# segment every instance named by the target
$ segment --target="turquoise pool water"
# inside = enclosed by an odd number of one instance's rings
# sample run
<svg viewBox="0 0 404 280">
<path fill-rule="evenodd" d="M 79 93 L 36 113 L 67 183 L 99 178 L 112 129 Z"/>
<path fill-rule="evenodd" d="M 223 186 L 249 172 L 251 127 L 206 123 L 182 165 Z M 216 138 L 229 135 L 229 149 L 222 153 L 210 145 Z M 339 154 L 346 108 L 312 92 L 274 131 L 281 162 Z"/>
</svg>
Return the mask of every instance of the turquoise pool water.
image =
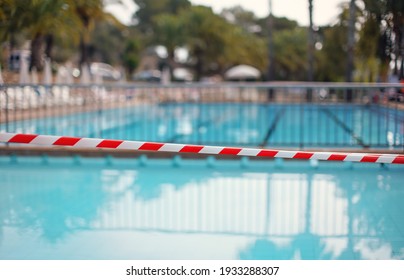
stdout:
<svg viewBox="0 0 404 280">
<path fill-rule="evenodd" d="M 333 163 L 324 162 L 316 163 L 292 161 L 251 161 L 179 160 L 116 159 L 110 158 L 100 159 L 36 157 L 0 157 L 0 259 L 404 259 L 404 167 L 396 165 Z"/>
<path fill-rule="evenodd" d="M 369 106 L 361 105 L 297 104 L 215 103 L 202 104 L 184 103 L 171 103 L 167 104 L 143 105 L 131 107 L 75 114 L 69 114 L 59 117 L 37 118 L 34 114 L 30 120 L 14 122 L 7 124 L 0 124 L 1 131 L 59 135 L 149 141 L 190 143 L 228 145 L 236 145 L 300 147 L 315 146 L 353 147 L 360 148 L 366 146 L 403 149 L 404 141 L 404 112 L 396 109 L 373 105 Z"/>
</svg>

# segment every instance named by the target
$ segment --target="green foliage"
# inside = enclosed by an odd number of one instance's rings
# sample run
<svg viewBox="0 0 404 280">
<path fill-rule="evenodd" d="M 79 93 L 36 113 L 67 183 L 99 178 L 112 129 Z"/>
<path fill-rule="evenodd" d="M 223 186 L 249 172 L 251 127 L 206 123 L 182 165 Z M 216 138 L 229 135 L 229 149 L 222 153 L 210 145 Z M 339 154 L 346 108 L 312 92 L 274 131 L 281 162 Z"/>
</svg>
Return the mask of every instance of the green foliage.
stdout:
<svg viewBox="0 0 404 280">
<path fill-rule="evenodd" d="M 388 74 L 390 61 L 394 61 L 396 65 L 400 64 L 399 62 L 404 65 L 404 48 L 402 47 L 404 44 L 404 30 L 403 26 L 404 22 L 404 1 L 398 0 L 363 0 L 364 4 L 364 17 L 366 21 L 365 25 L 367 33 L 361 34 L 372 40 L 372 51 L 374 51 L 373 45 L 377 45 L 376 56 L 380 63 L 380 76 L 382 81 L 386 81 Z M 404 78 L 404 69 L 401 68 L 400 78 Z M 363 41 L 361 47 L 363 48 Z"/>
<path fill-rule="evenodd" d="M 229 34 L 231 34 L 229 28 L 230 24 L 226 22 L 223 18 L 213 13 L 213 11 L 209 8 L 201 6 L 194 6 L 189 9 L 179 14 L 184 23 L 184 29 L 186 37 L 186 45 L 193 57 L 195 57 L 195 69 L 197 80 L 199 80 L 203 74 L 220 71 L 220 68 L 218 58 L 224 55 L 226 46 L 228 46 Z"/>
<path fill-rule="evenodd" d="M 75 15 L 79 18 L 84 28 L 91 28 L 94 23 L 94 20 L 98 18 L 102 18 L 104 16 L 103 7 L 103 1 L 101 0 L 67 0 L 69 6 L 71 5 L 75 11 Z"/>
<path fill-rule="evenodd" d="M 274 33 L 274 49 L 275 55 L 274 66 L 276 70 L 275 75 L 275 80 L 299 80 L 301 81 L 306 79 L 307 59 L 307 33 L 305 28 L 295 28 L 290 30 L 286 29 L 282 31 Z"/>
<path fill-rule="evenodd" d="M 345 80 L 346 60 L 347 29 L 347 27 L 340 23 L 332 27 L 324 28 L 322 32 L 323 32 L 323 47 L 321 51 L 316 55 L 317 61 L 317 79 L 321 81 L 328 81 L 341 82 Z"/>
<path fill-rule="evenodd" d="M 31 62 L 35 67 L 40 68 L 41 56 L 43 45 L 46 37 L 50 39 L 46 41 L 50 44 L 55 41 L 59 42 L 66 40 L 77 43 L 80 37 L 84 41 L 88 41 L 89 35 L 88 31 L 91 27 L 94 20 L 103 14 L 103 4 L 102 0 L 33 0 L 29 1 L 19 0 L 4 0 L 0 7 L 0 15 L 3 27 L 0 32 L 2 41 L 10 39 L 17 33 L 28 31 L 29 37 L 32 41 L 31 50 Z M 47 47 L 50 55 L 51 46 L 49 44 Z"/>
<path fill-rule="evenodd" d="M 53 54 L 55 61 L 63 62 L 77 56 L 77 47 L 80 47 L 81 61 L 94 60 L 101 61 L 115 65 L 123 64 L 129 73 L 133 72 L 139 62 L 142 49 L 153 44 L 165 45 L 169 54 L 168 61 L 174 67 L 174 50 L 178 47 L 186 47 L 190 52 L 189 66 L 194 67 L 197 78 L 207 75 L 223 74 L 226 69 L 238 64 L 247 64 L 255 67 L 265 74 L 268 63 L 268 28 L 268 17 L 258 18 L 251 12 L 238 6 L 224 10 L 220 15 L 214 13 L 210 8 L 191 5 L 190 0 L 132 0 L 139 7 L 134 16 L 138 23 L 132 27 L 123 26 L 114 18 L 104 12 L 105 0 L 0 0 L 0 43 L 8 41 L 12 47 L 16 46 L 19 37 L 32 40 L 32 53 L 40 54 L 46 45 L 51 43 L 55 46 Z M 356 79 L 362 81 L 375 81 L 380 74 L 385 80 L 390 62 L 394 59 L 397 65 L 404 60 L 404 28 L 404 1 L 392 0 L 363 0 L 363 9 L 356 15 L 358 25 L 355 50 Z M 308 65 L 308 39 L 307 28 L 298 26 L 297 22 L 284 18 L 273 17 L 273 31 L 275 80 L 306 80 Z M 315 51 L 316 80 L 327 81 L 344 81 L 346 66 L 349 11 L 343 4 L 341 13 L 337 23 L 331 26 L 322 27 L 316 34 L 316 40 L 322 43 L 322 48 Z"/>
<path fill-rule="evenodd" d="M 273 26 L 274 32 L 278 32 L 286 30 L 291 30 L 298 27 L 298 23 L 296 21 L 288 19 L 284 17 L 275 17 L 274 15 L 273 20 Z M 263 31 L 263 34 L 266 35 L 265 32 L 267 30 L 268 22 L 268 17 L 264 18 L 260 19 L 259 18 L 258 23 L 261 27 Z"/>
<path fill-rule="evenodd" d="M 153 18 L 158 16 L 162 14 L 177 14 L 183 9 L 185 9 L 191 6 L 190 2 L 187 0 L 160 0 L 156 1 L 144 0 L 133 0 L 138 7 L 138 9 L 134 15 L 134 17 L 138 23 L 138 27 L 142 33 L 146 33 L 153 32 L 154 22 Z"/>
<path fill-rule="evenodd" d="M 248 64 L 264 70 L 266 66 L 266 46 L 264 40 L 249 32 L 242 27 L 229 22 L 222 17 L 217 15 L 209 8 L 201 6 L 194 6 L 189 9 L 184 11 L 179 15 L 183 23 L 186 40 L 186 46 L 195 60 L 195 71 L 198 80 L 202 76 L 222 73 L 229 67 L 239 64 Z"/>
<path fill-rule="evenodd" d="M 175 15 L 169 14 L 162 14 L 154 18 L 154 31 L 155 29 L 154 35 L 155 39 L 154 40 L 156 44 L 164 45 L 167 49 L 170 58 L 173 59 L 174 55 L 175 48 L 181 46 L 185 43 L 185 38 L 183 18 Z"/>
<path fill-rule="evenodd" d="M 222 64 L 227 68 L 240 64 L 245 64 L 250 65 L 258 69 L 264 74 L 266 71 L 268 62 L 267 43 L 267 39 L 262 37 L 265 33 L 266 27 L 262 25 L 262 20 L 256 17 L 253 12 L 245 10 L 240 6 L 235 7 L 223 10 L 221 14 L 224 18 L 234 26 L 231 27 L 232 31 L 229 39 L 230 45 L 225 54 L 222 58 L 223 60 Z"/>
<path fill-rule="evenodd" d="M 266 40 L 244 30 L 238 27 L 232 27 L 233 31 L 229 35 L 229 44 L 226 49 L 226 52 L 218 59 L 222 65 L 222 69 L 226 69 L 239 64 L 245 64 L 250 65 L 258 69 L 262 72 L 265 72 L 267 65 L 267 53 Z"/>
<path fill-rule="evenodd" d="M 96 22 L 95 27 L 96 32 L 93 32 L 90 41 L 90 51 L 89 55 L 90 60 L 95 61 L 104 62 L 112 65 L 116 65 L 120 64 L 122 55 L 124 51 L 125 45 L 121 43 L 125 40 L 125 39 L 119 27 L 105 20 Z"/>
<path fill-rule="evenodd" d="M 254 33 L 258 33 L 262 32 L 262 27 L 258 24 L 260 24 L 260 20 L 257 18 L 253 12 L 245 10 L 240 6 L 236 6 L 232 8 L 225 9 L 222 11 L 221 16 L 224 17 L 227 21 L 240 27 L 245 31 L 248 32 Z"/>
<path fill-rule="evenodd" d="M 29 5 L 27 5 L 26 1 L 20 0 L 2 0 L 0 3 L 0 43 L 10 39 L 16 32 L 21 31 L 28 26 L 29 23 L 27 19 L 30 17 L 29 12 Z"/>
<path fill-rule="evenodd" d="M 379 24 L 375 16 L 368 16 L 362 26 L 361 30 L 359 32 L 359 39 L 357 43 L 356 59 L 357 67 L 357 75 L 356 80 L 363 82 L 376 82 L 378 73 L 378 62 L 377 55 L 379 48 L 378 44 L 380 39 L 380 35 Z"/>
<path fill-rule="evenodd" d="M 340 5 L 341 11 L 338 17 L 338 21 L 334 25 L 320 28 L 318 36 L 322 44 L 322 49 L 316 52 L 316 80 L 330 82 L 342 82 L 346 81 L 348 73 L 350 72 L 347 67 L 349 54 L 348 39 L 348 33 L 350 21 L 350 7 L 348 2 L 347 2 Z M 366 54 L 361 52 L 357 45 L 353 50 L 356 55 L 354 63 L 358 66 L 365 67 L 367 58 Z M 362 16 L 362 13 L 358 7 L 355 7 L 357 23 Z M 354 79 L 359 79 L 364 76 L 357 70 Z M 356 31 L 359 36 L 363 30 L 362 28 Z"/>
<path fill-rule="evenodd" d="M 74 41 L 66 39 L 62 39 L 61 36 L 56 36 L 54 42 L 54 46 L 52 56 L 52 60 L 57 63 L 62 63 L 62 64 L 70 60 L 77 52 L 77 45 Z"/>
<path fill-rule="evenodd" d="M 131 75 L 138 65 L 140 60 L 140 55 L 141 45 L 139 41 L 135 39 L 130 39 L 128 40 L 127 40 L 122 60 L 125 67 L 127 71 L 127 73 Z"/>
</svg>

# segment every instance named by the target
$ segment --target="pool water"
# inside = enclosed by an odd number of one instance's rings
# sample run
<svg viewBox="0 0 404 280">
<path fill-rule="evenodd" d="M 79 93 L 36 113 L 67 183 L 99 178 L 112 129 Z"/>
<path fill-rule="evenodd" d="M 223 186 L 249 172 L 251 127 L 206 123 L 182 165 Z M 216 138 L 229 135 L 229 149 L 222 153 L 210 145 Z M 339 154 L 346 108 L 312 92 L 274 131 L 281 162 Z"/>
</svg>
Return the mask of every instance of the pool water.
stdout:
<svg viewBox="0 0 404 280">
<path fill-rule="evenodd" d="M 146 141 L 172 142 L 227 145 L 275 146 L 294 147 L 319 146 L 347 146 L 359 148 L 367 146 L 397 148 L 403 149 L 404 141 L 404 112 L 396 109 L 373 105 L 369 106 L 362 105 L 294 104 L 217 103 L 211 104 L 174 103 L 145 105 L 124 108 L 72 114 L 57 117 L 37 118 L 33 117 L 29 120 L 0 124 L 0 130 L 11 132 L 60 135 L 82 137 L 92 137 Z"/>
<path fill-rule="evenodd" d="M 404 259 L 404 166 L 392 165 L 286 161 L 213 160 L 186 160 L 178 158 L 167 160 L 98 158 L 7 157 L 0 158 L 0 259 Z"/>
</svg>

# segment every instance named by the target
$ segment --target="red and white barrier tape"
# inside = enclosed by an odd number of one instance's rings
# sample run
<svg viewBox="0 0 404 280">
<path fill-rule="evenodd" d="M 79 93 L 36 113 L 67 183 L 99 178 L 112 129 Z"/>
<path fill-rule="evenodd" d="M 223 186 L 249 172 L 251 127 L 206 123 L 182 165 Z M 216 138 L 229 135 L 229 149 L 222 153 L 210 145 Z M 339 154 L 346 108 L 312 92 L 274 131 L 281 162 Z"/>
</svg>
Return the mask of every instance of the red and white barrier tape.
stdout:
<svg viewBox="0 0 404 280">
<path fill-rule="evenodd" d="M 91 138 L 86 138 L 58 136 L 10 133 L 0 133 L 0 142 L 9 143 L 31 144 L 47 146 L 62 146 L 82 148 L 98 148 L 121 149 L 145 151 L 173 152 L 178 153 L 190 153 L 220 155 L 231 155 L 257 157 L 282 158 L 295 159 L 313 159 L 329 161 L 366 162 L 381 163 L 404 164 L 404 154 L 383 154 L 361 153 L 316 152 L 302 151 L 293 151 L 250 148 L 227 147 L 181 144 L 134 141 L 115 140 Z"/>
</svg>

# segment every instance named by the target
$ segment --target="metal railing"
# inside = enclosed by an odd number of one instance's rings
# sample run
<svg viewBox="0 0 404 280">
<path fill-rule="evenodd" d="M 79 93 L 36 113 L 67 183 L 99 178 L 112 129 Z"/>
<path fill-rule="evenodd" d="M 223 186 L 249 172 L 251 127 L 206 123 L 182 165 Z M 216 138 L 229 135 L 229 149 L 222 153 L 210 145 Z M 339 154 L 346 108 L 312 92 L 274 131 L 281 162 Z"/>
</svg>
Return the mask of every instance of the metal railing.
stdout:
<svg viewBox="0 0 404 280">
<path fill-rule="evenodd" d="M 233 83 L 203 84 L 173 84 L 166 86 L 150 84 L 56 85 L 2 85 L 0 89 L 0 131 L 134 140 L 221 145 L 268 146 L 303 148 L 319 147 L 404 149 L 404 98 L 400 84 L 345 84 L 311 83 Z"/>
</svg>

